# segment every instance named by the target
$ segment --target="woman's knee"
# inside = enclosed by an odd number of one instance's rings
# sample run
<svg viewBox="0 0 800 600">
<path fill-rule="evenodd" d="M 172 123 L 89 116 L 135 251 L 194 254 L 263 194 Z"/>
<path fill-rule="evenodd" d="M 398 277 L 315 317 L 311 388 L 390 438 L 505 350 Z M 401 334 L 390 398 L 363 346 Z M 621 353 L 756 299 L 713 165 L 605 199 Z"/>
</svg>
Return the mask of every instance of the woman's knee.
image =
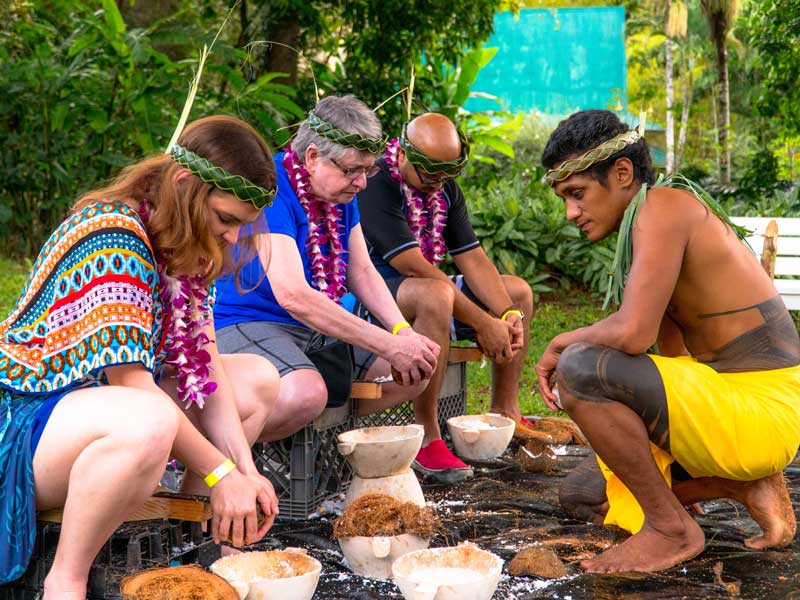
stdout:
<svg viewBox="0 0 800 600">
<path fill-rule="evenodd" d="M 234 355 L 222 355 L 229 381 L 234 390 L 240 417 L 243 421 L 255 417 L 266 419 L 273 410 L 277 402 L 280 389 L 280 376 L 277 370 L 269 360 L 254 354 L 238 354 Z"/>
<path fill-rule="evenodd" d="M 123 427 L 117 426 L 108 433 L 111 442 L 136 456 L 142 466 L 150 461 L 160 464 L 168 455 L 174 443 L 180 420 L 179 410 L 169 397 L 162 393 L 131 389 L 126 392 L 125 422 Z"/>
</svg>

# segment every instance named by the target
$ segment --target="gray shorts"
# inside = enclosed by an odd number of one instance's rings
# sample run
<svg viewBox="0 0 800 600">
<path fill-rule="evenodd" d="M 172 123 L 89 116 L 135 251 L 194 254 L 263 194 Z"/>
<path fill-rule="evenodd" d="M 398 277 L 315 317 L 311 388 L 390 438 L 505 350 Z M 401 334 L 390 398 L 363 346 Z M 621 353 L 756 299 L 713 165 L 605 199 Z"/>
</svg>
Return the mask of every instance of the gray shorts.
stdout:
<svg viewBox="0 0 800 600">
<path fill-rule="evenodd" d="M 246 353 L 256 354 L 269 360 L 277 369 L 281 377 L 295 370 L 306 369 L 319 370 L 306 355 L 309 350 L 319 348 L 335 340 L 306 327 L 289 324 L 263 321 L 241 322 L 216 331 L 218 351 L 225 354 Z M 353 378 L 362 380 L 375 359 L 375 355 L 354 347 L 355 360 Z"/>
</svg>

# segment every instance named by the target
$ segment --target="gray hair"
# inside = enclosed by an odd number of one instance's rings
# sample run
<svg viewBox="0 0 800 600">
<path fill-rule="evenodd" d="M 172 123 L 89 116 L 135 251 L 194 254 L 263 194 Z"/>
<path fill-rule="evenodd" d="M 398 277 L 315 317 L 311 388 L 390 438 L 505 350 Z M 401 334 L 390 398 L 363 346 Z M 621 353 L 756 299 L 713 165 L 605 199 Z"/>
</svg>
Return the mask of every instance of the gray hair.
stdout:
<svg viewBox="0 0 800 600">
<path fill-rule="evenodd" d="M 324 98 L 314 107 L 313 112 L 321 119 L 348 133 L 352 133 L 371 138 L 381 138 L 383 134 L 381 124 L 374 112 L 370 109 L 360 100 L 351 94 L 343 96 L 328 96 Z M 318 148 L 320 158 L 328 160 L 337 160 L 352 152 L 356 152 L 364 156 L 375 157 L 368 152 L 355 149 L 332 141 L 318 134 L 310 128 L 307 121 L 303 121 L 291 143 L 292 148 L 297 154 L 301 162 L 305 164 L 305 154 L 308 147 L 313 144 Z"/>
</svg>

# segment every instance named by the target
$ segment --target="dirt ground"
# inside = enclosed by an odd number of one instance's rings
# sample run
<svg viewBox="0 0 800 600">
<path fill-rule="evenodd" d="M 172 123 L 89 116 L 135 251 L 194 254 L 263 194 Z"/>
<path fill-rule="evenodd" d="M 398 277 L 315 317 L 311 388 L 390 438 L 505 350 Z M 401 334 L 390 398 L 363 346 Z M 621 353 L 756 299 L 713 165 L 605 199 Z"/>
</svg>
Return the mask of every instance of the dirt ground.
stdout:
<svg viewBox="0 0 800 600">
<path fill-rule="evenodd" d="M 476 465 L 476 478 L 456 486 L 423 486 L 426 499 L 435 504 L 444 523 L 445 533 L 434 539 L 432 546 L 452 545 L 464 540 L 469 540 L 497 554 L 506 561 L 503 578 L 494 599 L 558 598 L 562 600 L 660 599 L 726 599 L 735 598 L 759 600 L 800 599 L 800 543 L 797 538 L 790 547 L 777 551 L 752 551 L 745 548 L 743 540 L 757 532 L 758 528 L 741 506 L 732 501 L 704 502 L 705 515 L 696 517 L 706 532 L 707 549 L 695 559 L 659 574 L 589 575 L 580 573 L 578 561 L 592 555 L 625 536 L 621 531 L 578 522 L 565 518 L 557 503 L 557 490 L 562 477 L 589 451 L 584 447 L 568 446 L 558 458 L 557 469 L 553 474 L 524 473 L 517 466 L 512 450 L 508 450 L 502 459 Z M 323 574 L 314 599 L 401 599 L 401 595 L 394 583 L 369 580 L 352 574 L 345 565 L 338 544 L 332 540 L 330 520 L 323 518 L 302 522 L 278 522 L 261 548 L 302 546 L 323 563 Z M 567 566 L 568 577 L 552 580 L 535 577 L 512 577 L 507 574 L 508 563 L 521 548 L 537 543 L 552 549 Z M 786 470 L 796 514 L 800 506 L 800 465 L 795 463 Z"/>
</svg>

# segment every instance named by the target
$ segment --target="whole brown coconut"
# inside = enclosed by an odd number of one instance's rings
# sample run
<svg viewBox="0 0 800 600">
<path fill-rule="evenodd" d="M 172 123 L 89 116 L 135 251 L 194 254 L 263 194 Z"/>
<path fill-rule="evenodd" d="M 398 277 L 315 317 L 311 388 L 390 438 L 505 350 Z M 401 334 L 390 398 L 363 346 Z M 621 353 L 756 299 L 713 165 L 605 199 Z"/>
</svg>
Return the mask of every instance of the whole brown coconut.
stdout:
<svg viewBox="0 0 800 600">
<path fill-rule="evenodd" d="M 547 548 L 539 547 L 526 547 L 518 553 L 509 564 L 508 569 L 509 574 L 513 576 L 532 575 L 549 579 L 554 579 L 563 577 L 567 575 L 567 571 L 563 563 L 553 551 Z"/>
</svg>

